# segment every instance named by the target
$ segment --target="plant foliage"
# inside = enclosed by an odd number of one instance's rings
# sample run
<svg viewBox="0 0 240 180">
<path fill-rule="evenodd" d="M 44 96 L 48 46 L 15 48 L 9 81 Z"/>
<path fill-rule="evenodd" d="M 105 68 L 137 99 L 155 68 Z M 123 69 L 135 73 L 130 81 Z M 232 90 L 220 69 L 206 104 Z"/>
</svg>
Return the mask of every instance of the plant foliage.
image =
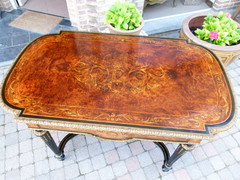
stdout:
<svg viewBox="0 0 240 180">
<path fill-rule="evenodd" d="M 202 29 L 198 29 L 194 31 L 197 37 L 202 40 L 206 41 L 213 44 L 224 46 L 237 44 L 240 39 L 240 30 L 238 27 L 237 23 L 230 18 L 230 14 L 226 13 L 220 12 L 218 16 L 214 16 L 210 14 L 208 15 L 204 18 L 205 20 L 203 24 Z"/>
<path fill-rule="evenodd" d="M 142 19 L 142 17 L 135 5 L 135 4 L 127 2 L 120 2 L 118 1 L 114 3 L 105 14 L 105 22 L 106 24 L 110 24 L 117 29 L 122 30 L 132 30 L 137 28 L 141 25 Z"/>
</svg>

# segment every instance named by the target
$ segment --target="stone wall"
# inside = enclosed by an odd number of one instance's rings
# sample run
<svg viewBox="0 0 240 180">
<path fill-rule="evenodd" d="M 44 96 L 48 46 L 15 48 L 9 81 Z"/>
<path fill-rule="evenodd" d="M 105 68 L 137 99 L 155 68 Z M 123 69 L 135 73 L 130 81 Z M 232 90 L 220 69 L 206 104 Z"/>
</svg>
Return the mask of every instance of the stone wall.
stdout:
<svg viewBox="0 0 240 180">
<path fill-rule="evenodd" d="M 116 0 L 66 0 L 68 8 L 70 19 L 72 23 L 72 25 L 77 27 L 81 31 L 86 31 L 97 32 L 102 31 L 107 27 L 104 23 L 104 15 L 105 13 L 108 9 Z M 144 0 L 129 0 L 127 1 L 135 3 L 141 13 L 142 13 L 144 4 Z"/>
<path fill-rule="evenodd" d="M 11 3 L 10 0 L 0 0 L 0 10 L 9 11 L 10 11 L 14 8 L 13 7 Z"/>
</svg>

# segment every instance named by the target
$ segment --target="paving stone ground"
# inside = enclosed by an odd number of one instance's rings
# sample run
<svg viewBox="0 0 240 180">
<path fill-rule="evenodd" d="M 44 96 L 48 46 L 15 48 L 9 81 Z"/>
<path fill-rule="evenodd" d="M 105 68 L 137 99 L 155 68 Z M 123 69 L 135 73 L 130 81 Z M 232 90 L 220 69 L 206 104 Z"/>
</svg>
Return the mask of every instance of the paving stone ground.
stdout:
<svg viewBox="0 0 240 180">
<path fill-rule="evenodd" d="M 172 171 L 166 173 L 162 172 L 161 168 L 163 161 L 163 156 L 160 149 L 154 143 L 146 141 L 113 142 L 100 140 L 90 136 L 79 135 L 67 143 L 65 151 L 66 159 L 62 162 L 54 159 L 53 154 L 49 148 L 37 137 L 29 130 L 25 124 L 15 123 L 12 115 L 6 112 L 0 106 L 0 180 L 28 180 L 32 179 L 41 180 L 67 180 L 71 179 L 76 180 L 106 180 L 110 179 L 125 180 L 154 180 L 158 179 L 167 180 L 187 180 L 191 179 L 196 180 L 240 180 L 240 122 L 238 118 L 236 124 L 228 131 L 218 134 L 213 142 L 204 141 L 191 152 L 187 153 L 174 164 Z M 240 103 L 240 59 L 238 59 L 226 68 L 236 96 L 236 100 Z M 0 58 L 8 57 L 11 60 L 16 56 L 17 52 L 13 51 L 6 56 L 4 48 L 10 48 L 14 43 L 13 34 L 9 33 L 7 37 L 12 38 L 9 47 L 0 47 Z M 0 63 L 0 82 L 10 67 L 5 64 L 10 64 L 12 60 L 7 63 Z M 54 132 L 51 134 L 58 143 L 66 134 Z M 18 45 L 20 50 L 31 38 L 29 37 L 37 35 L 31 32 L 27 32 L 29 39 Z M 171 152 L 177 147 L 177 144 L 166 144 Z M 0 35 L 0 44 L 7 43 L 7 39 L 3 40 L 6 34 Z M 169 36 L 177 35 L 176 31 Z M 3 22 L 0 19 L 0 29 Z M 14 30 L 10 28 L 12 32 L 20 30 Z M 21 30 L 20 34 L 26 32 Z"/>
</svg>

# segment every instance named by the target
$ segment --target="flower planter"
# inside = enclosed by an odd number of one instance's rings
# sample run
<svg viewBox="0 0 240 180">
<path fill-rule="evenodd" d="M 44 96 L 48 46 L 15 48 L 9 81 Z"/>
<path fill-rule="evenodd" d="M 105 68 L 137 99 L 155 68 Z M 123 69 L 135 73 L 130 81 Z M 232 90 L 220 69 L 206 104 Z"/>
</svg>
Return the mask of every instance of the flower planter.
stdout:
<svg viewBox="0 0 240 180">
<path fill-rule="evenodd" d="M 141 24 L 137 29 L 131 30 L 120 30 L 115 28 L 109 24 L 107 24 L 108 30 L 109 28 L 110 33 L 116 34 L 120 34 L 133 35 L 139 35 L 144 25 L 144 21 L 143 20 Z"/>
<path fill-rule="evenodd" d="M 182 30 L 181 28 L 180 37 L 183 38 L 188 39 L 189 41 L 203 46 L 209 49 L 213 52 L 214 52 L 216 56 L 220 59 L 225 66 L 226 66 L 232 62 L 240 53 L 240 44 L 229 46 L 222 46 L 209 43 L 198 38 L 192 33 L 190 29 L 193 28 L 198 28 L 202 26 L 204 19 L 207 15 L 208 14 L 199 14 L 191 16 L 190 16 L 183 21 Z M 239 23 L 238 26 L 240 27 Z"/>
</svg>

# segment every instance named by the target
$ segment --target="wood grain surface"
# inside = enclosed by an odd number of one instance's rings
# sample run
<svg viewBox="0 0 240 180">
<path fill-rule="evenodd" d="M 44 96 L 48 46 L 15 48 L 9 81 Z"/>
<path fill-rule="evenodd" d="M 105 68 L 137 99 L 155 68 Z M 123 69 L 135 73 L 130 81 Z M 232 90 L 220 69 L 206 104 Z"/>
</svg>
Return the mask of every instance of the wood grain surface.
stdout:
<svg viewBox="0 0 240 180">
<path fill-rule="evenodd" d="M 126 36 L 106 34 L 71 32 L 63 32 L 56 34 L 43 36 L 29 44 L 20 55 L 5 81 L 2 94 L 4 102 L 13 109 L 18 109 L 23 112 L 19 116 L 42 121 L 54 121 L 97 124 L 113 126 L 134 127 L 196 132 L 205 132 L 207 126 L 220 126 L 230 121 L 234 112 L 233 99 L 229 85 L 222 66 L 213 54 L 205 48 L 192 44 L 188 44 L 186 40 L 149 37 Z"/>
</svg>

